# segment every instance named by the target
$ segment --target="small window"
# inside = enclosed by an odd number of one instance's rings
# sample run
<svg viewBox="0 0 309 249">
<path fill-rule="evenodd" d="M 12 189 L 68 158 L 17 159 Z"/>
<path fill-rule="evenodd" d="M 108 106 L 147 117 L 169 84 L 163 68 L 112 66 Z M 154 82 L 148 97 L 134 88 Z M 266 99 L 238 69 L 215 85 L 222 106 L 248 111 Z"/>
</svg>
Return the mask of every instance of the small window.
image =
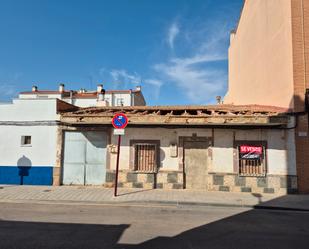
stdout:
<svg viewBox="0 0 309 249">
<path fill-rule="evenodd" d="M 243 143 L 238 146 L 239 162 L 239 174 L 242 176 L 265 176 L 266 174 L 265 151 L 265 146 L 261 144 L 257 144 Z"/>
<path fill-rule="evenodd" d="M 124 106 L 124 99 L 122 98 L 117 98 L 116 102 L 116 106 Z"/>
<path fill-rule="evenodd" d="M 21 139 L 21 145 L 24 146 L 30 146 L 31 144 L 31 136 L 22 136 Z"/>
<path fill-rule="evenodd" d="M 138 143 L 134 145 L 135 152 L 134 169 L 135 171 L 146 172 L 156 172 L 157 170 L 157 166 L 156 157 L 157 157 L 156 153 L 157 147 L 156 149 L 156 144 L 140 143 Z"/>
</svg>

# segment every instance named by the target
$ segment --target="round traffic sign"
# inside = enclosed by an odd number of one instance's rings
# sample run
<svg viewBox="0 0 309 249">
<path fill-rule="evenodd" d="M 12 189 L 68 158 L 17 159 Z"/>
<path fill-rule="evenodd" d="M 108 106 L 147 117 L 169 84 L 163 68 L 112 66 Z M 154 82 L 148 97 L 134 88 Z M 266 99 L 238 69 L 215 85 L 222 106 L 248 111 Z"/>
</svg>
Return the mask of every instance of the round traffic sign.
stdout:
<svg viewBox="0 0 309 249">
<path fill-rule="evenodd" d="M 120 114 L 116 114 L 113 118 L 112 121 L 112 125 L 113 125 L 115 129 L 123 129 L 127 126 L 128 122 L 128 119 L 126 115 L 121 113 Z"/>
</svg>

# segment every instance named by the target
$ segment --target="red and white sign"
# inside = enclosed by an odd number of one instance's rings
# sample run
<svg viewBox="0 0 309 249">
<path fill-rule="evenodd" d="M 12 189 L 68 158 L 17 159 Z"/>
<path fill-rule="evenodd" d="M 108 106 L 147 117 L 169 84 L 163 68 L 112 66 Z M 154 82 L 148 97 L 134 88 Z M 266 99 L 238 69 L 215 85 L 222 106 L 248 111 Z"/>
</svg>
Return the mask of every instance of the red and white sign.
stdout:
<svg viewBox="0 0 309 249">
<path fill-rule="evenodd" d="M 261 146 L 253 146 L 244 145 L 240 146 L 240 153 L 249 153 L 258 154 L 262 154 L 262 152 L 263 150 Z"/>
<path fill-rule="evenodd" d="M 242 145 L 241 145 L 239 149 L 240 154 L 239 152 L 240 159 L 254 160 L 258 160 L 262 158 L 263 156 L 263 147 L 261 146 Z"/>
<path fill-rule="evenodd" d="M 112 120 L 112 124 L 115 129 L 123 129 L 127 126 L 128 122 L 128 119 L 126 115 L 121 113 L 120 114 L 116 114 L 113 118 Z"/>
</svg>

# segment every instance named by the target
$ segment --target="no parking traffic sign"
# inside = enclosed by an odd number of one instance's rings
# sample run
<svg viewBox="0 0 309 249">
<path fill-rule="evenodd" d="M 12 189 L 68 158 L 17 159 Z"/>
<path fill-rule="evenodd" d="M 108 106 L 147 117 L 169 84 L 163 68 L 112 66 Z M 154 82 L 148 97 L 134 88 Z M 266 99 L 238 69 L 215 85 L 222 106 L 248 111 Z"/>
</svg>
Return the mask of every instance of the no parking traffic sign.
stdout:
<svg viewBox="0 0 309 249">
<path fill-rule="evenodd" d="M 112 120 L 112 124 L 115 129 L 114 130 L 114 135 L 118 135 L 117 157 L 116 164 L 115 187 L 114 185 L 114 197 L 118 196 L 117 195 L 118 179 L 119 165 L 120 149 L 121 139 L 121 135 L 124 135 L 124 129 L 127 125 L 128 124 L 128 120 L 127 116 L 121 113 L 120 114 L 115 114 Z"/>
<path fill-rule="evenodd" d="M 112 121 L 112 124 L 115 129 L 123 129 L 127 126 L 128 122 L 128 120 L 127 115 L 119 113 L 121 114 L 117 114 L 113 117 Z"/>
</svg>

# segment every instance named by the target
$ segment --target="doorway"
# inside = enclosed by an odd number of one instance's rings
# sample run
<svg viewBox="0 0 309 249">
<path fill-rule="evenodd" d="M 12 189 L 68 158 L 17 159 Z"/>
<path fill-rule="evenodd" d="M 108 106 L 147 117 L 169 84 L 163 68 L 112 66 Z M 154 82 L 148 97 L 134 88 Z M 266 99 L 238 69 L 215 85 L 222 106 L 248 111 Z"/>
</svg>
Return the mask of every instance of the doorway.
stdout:
<svg viewBox="0 0 309 249">
<path fill-rule="evenodd" d="M 105 132 L 99 131 L 73 132 L 67 131 L 64 135 L 64 152 L 63 167 L 62 184 L 67 185 L 101 185 L 105 183 L 106 171 L 106 154 L 107 136 Z"/>
<path fill-rule="evenodd" d="M 207 141 L 184 141 L 184 160 L 185 188 L 190 189 L 207 189 L 207 174 L 208 176 L 207 165 L 208 145 Z"/>
</svg>

